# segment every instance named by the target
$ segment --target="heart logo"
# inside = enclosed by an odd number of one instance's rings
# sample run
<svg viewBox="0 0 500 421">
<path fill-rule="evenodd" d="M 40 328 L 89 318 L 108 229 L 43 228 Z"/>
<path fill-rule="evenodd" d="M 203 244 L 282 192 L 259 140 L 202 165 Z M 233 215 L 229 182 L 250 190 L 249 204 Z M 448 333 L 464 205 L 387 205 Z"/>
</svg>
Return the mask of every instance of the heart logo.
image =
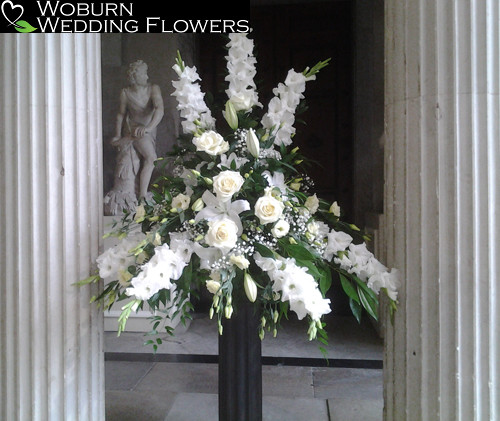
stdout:
<svg viewBox="0 0 500 421">
<path fill-rule="evenodd" d="M 23 14 L 24 13 L 24 9 L 22 5 L 14 5 L 11 0 L 4 0 L 1 6 L 1 10 L 4 17 L 8 21 L 13 25 L 17 27 L 18 26 L 16 23 Z M 13 17 L 17 15 L 14 19 Z"/>
</svg>

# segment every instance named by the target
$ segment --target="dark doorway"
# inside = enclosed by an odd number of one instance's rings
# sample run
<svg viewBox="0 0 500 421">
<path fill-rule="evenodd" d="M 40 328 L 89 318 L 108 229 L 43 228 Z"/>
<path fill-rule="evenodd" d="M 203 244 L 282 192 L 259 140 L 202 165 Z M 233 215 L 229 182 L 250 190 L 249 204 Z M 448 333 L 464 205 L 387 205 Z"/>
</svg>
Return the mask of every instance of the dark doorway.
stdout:
<svg viewBox="0 0 500 421">
<path fill-rule="evenodd" d="M 314 189 L 318 196 L 331 201 L 336 200 L 342 208 L 346 220 L 353 221 L 354 162 L 352 105 L 353 97 L 353 55 L 352 2 L 346 1 L 314 2 L 310 1 L 296 4 L 266 4 L 251 6 L 251 24 L 253 31 L 251 35 L 255 42 L 255 54 L 257 58 L 257 74 L 256 81 L 259 91 L 259 97 L 266 111 L 268 102 L 273 96 L 272 90 L 284 80 L 290 67 L 299 72 L 319 61 L 331 58 L 330 64 L 319 73 L 316 80 L 306 84 L 305 101 L 309 108 L 300 117 L 305 123 L 296 122 L 297 133 L 294 139 L 294 146 L 299 146 L 304 155 L 318 163 L 307 170 L 315 185 Z M 199 39 L 199 72 L 202 79 L 202 89 L 209 95 L 213 95 L 213 101 L 222 107 L 226 99 L 224 93 L 225 59 L 225 38 L 212 35 L 208 36 L 201 35 Z M 334 282 L 330 294 L 335 315 L 351 315 L 347 299 L 338 282 Z"/>
</svg>

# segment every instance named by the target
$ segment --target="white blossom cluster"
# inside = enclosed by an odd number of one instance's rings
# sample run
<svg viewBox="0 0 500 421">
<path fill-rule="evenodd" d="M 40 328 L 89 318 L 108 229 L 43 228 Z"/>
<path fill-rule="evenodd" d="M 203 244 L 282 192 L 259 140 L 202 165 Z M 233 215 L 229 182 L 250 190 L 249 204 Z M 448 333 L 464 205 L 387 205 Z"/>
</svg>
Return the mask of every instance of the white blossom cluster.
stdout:
<svg viewBox="0 0 500 421">
<path fill-rule="evenodd" d="M 324 258 L 329 261 L 333 260 L 336 263 L 347 272 L 356 274 L 362 281 L 366 282 L 368 287 L 378 294 L 382 288 L 385 288 L 389 297 L 393 300 L 397 300 L 397 292 L 400 285 L 398 270 L 394 269 L 389 270 L 386 266 L 376 259 L 372 252 L 368 250 L 365 243 L 357 244 L 353 244 L 353 239 L 349 234 L 339 231 L 331 230 L 328 236 L 328 241 L 324 253 Z"/>
<path fill-rule="evenodd" d="M 200 80 L 196 67 L 181 66 L 177 64 L 172 67 L 179 76 L 179 81 L 173 81 L 172 83 L 175 89 L 172 95 L 176 98 L 178 105 L 177 107 L 183 120 L 182 125 L 184 133 L 195 133 L 198 127 L 197 123 L 206 129 L 212 129 L 215 125 L 215 121 L 212 116 L 211 111 L 206 104 L 198 81 Z"/>
<path fill-rule="evenodd" d="M 262 117 L 262 126 L 275 136 L 275 145 L 290 145 L 296 130 L 294 126 L 296 109 L 300 102 L 304 97 L 303 92 L 305 91 L 306 81 L 315 79 L 315 76 L 307 77 L 301 73 L 297 73 L 292 69 L 290 69 L 284 82 L 279 84 L 273 91 L 275 96 L 269 101 L 267 113 Z"/>
<path fill-rule="evenodd" d="M 148 204 L 148 216 L 143 205 L 138 206 L 134 219 L 137 224 L 146 221 L 173 221 L 176 225 L 166 235 L 164 230 L 152 228 L 150 232 L 125 238 L 116 246 L 103 253 L 97 260 L 101 279 L 119 279 L 127 295 L 146 302 L 163 289 L 173 291 L 187 266 L 199 262 L 192 270 L 211 274 L 206 286 L 214 296 L 214 305 L 220 315 L 219 303 L 224 300 L 226 318 L 232 314 L 230 289 L 222 301 L 221 292 L 239 271 L 248 300 L 255 302 L 260 291 L 252 277 L 250 260 L 269 276 L 266 295 L 272 289 L 274 296 L 289 304 L 289 308 L 301 319 L 308 316 L 312 322 L 309 333 L 312 338 L 321 327 L 320 317 L 330 312 L 330 300 L 323 297 L 318 278 L 329 272 L 319 269 L 313 276 L 304 263 L 315 264 L 317 258 L 333 264 L 345 274 L 353 274 L 377 294 L 384 288 L 392 300 L 397 300 L 398 272 L 382 265 L 367 248 L 365 243 L 357 244 L 349 233 L 331 228 L 329 224 L 340 216 L 340 209 L 335 201 L 327 212 L 316 195 L 305 194 L 312 183 L 306 175 L 297 177 L 297 172 L 286 173 L 290 166 L 269 159 L 282 160 L 274 146 L 289 145 L 292 141 L 296 109 L 303 97 L 306 82 L 315 78 L 311 71 L 307 75 L 290 70 L 284 82 L 278 85 L 261 122 L 267 136 L 275 135 L 274 145 L 270 146 L 261 138 L 263 129 L 238 128 L 238 115 L 232 110 L 248 112 L 259 104 L 254 81 L 256 61 L 252 54 L 253 42 L 244 34 L 229 34 L 227 62 L 228 101 L 233 106 L 226 108 L 226 119 L 234 134 L 225 138 L 217 132 L 214 120 L 201 92 L 196 69 L 185 66 L 180 57 L 174 67 L 180 79 L 173 81 L 184 132 L 193 135 L 192 142 L 198 157 L 192 169 L 182 165 L 175 166 L 176 186 L 161 205 Z"/>
<path fill-rule="evenodd" d="M 281 258 L 276 259 L 263 257 L 258 253 L 254 253 L 254 262 L 264 271 L 265 271 L 273 283 L 273 292 L 277 292 L 281 294 L 281 300 L 289 302 L 290 309 L 296 313 L 298 318 L 302 319 L 308 314 L 313 321 L 319 321 L 322 316 L 331 312 L 330 305 L 330 300 L 323 297 L 314 278 L 307 271 L 307 269 L 297 265 L 294 259 L 288 258 L 287 259 Z"/>
<path fill-rule="evenodd" d="M 226 91 L 227 96 L 234 107 L 235 111 L 249 111 L 255 106 L 262 106 L 259 101 L 254 78 L 256 74 L 256 59 L 253 55 L 254 44 L 253 40 L 248 38 L 244 33 L 232 33 L 228 35 L 230 40 L 226 46 L 228 47 L 227 66 L 228 73 L 225 79 L 228 83 L 228 87 Z"/>
</svg>

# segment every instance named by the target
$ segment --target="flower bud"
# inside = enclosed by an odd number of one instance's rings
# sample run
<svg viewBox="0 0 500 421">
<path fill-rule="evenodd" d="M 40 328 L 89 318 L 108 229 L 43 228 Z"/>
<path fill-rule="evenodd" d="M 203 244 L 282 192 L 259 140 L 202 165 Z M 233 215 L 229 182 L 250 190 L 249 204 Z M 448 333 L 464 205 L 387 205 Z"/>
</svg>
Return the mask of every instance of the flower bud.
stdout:
<svg viewBox="0 0 500 421">
<path fill-rule="evenodd" d="M 247 273 L 245 273 L 244 278 L 244 286 L 245 292 L 250 302 L 255 302 L 257 295 L 257 286 L 255 282 L 251 276 Z"/>
<path fill-rule="evenodd" d="M 260 151 L 260 146 L 259 141 L 253 129 L 249 129 L 247 133 L 246 140 L 246 145 L 249 151 L 254 158 L 258 158 Z"/>
<path fill-rule="evenodd" d="M 230 319 L 233 312 L 233 307 L 230 305 L 229 305 L 225 307 L 225 315 L 226 319 Z"/>
<path fill-rule="evenodd" d="M 198 171 L 196 170 L 191 170 L 192 174 L 196 176 L 197 177 L 198 177 L 202 174 Z"/>
<path fill-rule="evenodd" d="M 195 212 L 199 212 L 204 207 L 204 203 L 201 197 L 200 197 L 192 204 L 191 209 Z"/>
<path fill-rule="evenodd" d="M 230 100 L 228 100 L 225 105 L 225 108 L 224 117 L 231 129 L 236 130 L 238 127 L 238 117 L 235 109 L 234 106 Z"/>
<path fill-rule="evenodd" d="M 214 314 L 214 309 L 212 306 L 209 311 L 209 318 L 212 319 Z"/>
<path fill-rule="evenodd" d="M 274 323 L 277 323 L 279 316 L 279 315 L 278 311 L 275 311 L 273 315 L 273 319 Z"/>
<path fill-rule="evenodd" d="M 333 202 L 329 209 L 329 213 L 332 213 L 334 216 L 339 217 L 340 215 L 340 208 L 337 203 L 336 201 L 334 202 Z"/>
</svg>

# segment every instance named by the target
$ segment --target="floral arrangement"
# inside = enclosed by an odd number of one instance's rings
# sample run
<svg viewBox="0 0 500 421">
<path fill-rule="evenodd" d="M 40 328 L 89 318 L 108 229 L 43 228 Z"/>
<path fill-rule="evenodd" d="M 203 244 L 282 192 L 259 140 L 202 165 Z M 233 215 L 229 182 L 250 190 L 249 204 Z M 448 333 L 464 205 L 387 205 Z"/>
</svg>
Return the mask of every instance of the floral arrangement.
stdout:
<svg viewBox="0 0 500 421">
<path fill-rule="evenodd" d="M 179 53 L 173 68 L 179 78 L 172 83 L 182 121 L 183 136 L 178 146 L 167 158 L 175 164 L 173 174 L 162 176 L 152 188 L 151 197 L 141 202 L 134 213 L 127 213 L 114 233 L 120 242 L 97 258 L 98 273 L 81 283 L 95 282 L 102 279 L 109 281 L 100 295 L 93 298 L 108 307 L 123 299 L 130 300 L 122 309 L 119 325 L 120 334 L 131 312 L 147 307 L 154 313 L 154 333 L 167 308 L 173 307 L 182 318 L 189 317 L 191 309 L 190 296 L 205 287 L 213 294 L 209 317 L 217 317 L 219 333 L 223 334 L 222 318 L 231 318 L 242 299 L 254 303 L 261 319 L 259 334 L 262 340 L 266 330 L 276 335 L 281 320 L 293 311 L 299 319 L 308 319 L 308 338 L 326 341 L 323 317 L 331 311 L 330 300 L 326 297 L 334 271 L 339 275 L 342 287 L 349 298 L 353 313 L 359 321 L 364 309 L 376 319 L 379 293 L 386 293 L 393 311 L 397 303 L 398 271 L 383 266 L 367 248 L 368 237 L 355 225 L 344 222 L 337 202 L 329 203 L 317 197 L 312 191 L 313 185 L 302 169 L 307 160 L 293 144 L 296 114 L 303 103 L 306 86 L 328 63 L 329 59 L 301 72 L 290 70 L 285 80 L 276 87 L 266 110 L 260 102 L 254 78 L 256 74 L 256 59 L 253 54 L 254 43 L 246 34 L 230 33 L 227 48 L 227 100 L 219 126 L 206 103 L 196 68 L 186 66 Z"/>
</svg>

